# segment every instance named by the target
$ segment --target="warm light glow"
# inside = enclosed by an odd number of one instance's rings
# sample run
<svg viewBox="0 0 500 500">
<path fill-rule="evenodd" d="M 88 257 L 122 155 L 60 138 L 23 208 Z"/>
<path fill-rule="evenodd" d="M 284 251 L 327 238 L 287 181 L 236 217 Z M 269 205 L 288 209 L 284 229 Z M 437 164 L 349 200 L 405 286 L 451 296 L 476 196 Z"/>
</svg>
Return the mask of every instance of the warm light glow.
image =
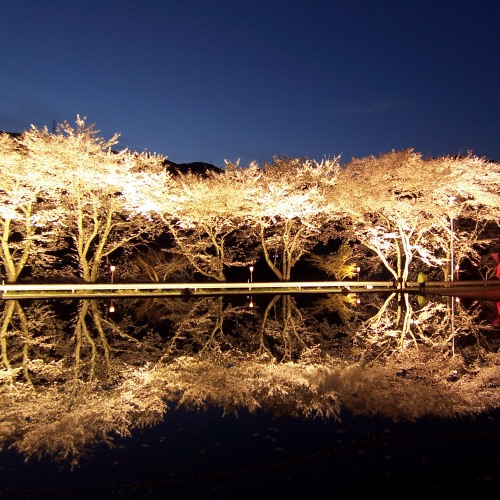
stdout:
<svg viewBox="0 0 500 500">
<path fill-rule="evenodd" d="M 114 272 L 116 268 L 116 266 L 114 265 L 110 265 L 109 270 L 110 268 L 111 274 L 111 283 L 115 282 L 114 281 Z"/>
<path fill-rule="evenodd" d="M 109 312 L 111 313 L 115 312 L 115 308 L 113 303 L 111 302 L 110 306 L 109 307 Z"/>
</svg>

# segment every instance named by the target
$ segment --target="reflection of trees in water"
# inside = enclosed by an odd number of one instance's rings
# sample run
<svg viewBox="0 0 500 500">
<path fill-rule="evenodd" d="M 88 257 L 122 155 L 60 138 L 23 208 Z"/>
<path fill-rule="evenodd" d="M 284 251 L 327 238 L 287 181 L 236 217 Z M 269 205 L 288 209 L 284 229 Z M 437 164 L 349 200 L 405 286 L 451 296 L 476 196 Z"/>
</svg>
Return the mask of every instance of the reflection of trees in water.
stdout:
<svg viewBox="0 0 500 500">
<path fill-rule="evenodd" d="M 51 334 L 59 328 L 60 322 L 54 315 L 52 310 L 48 304 L 40 301 L 34 301 L 30 303 L 24 303 L 14 300 L 4 302 L 1 316 L 0 335 L 1 358 L 2 364 L 0 371 L 0 381 L 7 381 L 11 383 L 22 380 L 34 389 L 37 377 L 43 377 L 44 366 L 46 361 L 51 365 L 59 362 L 54 359 L 54 344 Z"/>
<path fill-rule="evenodd" d="M 243 408 L 252 413 L 259 410 L 269 412 L 275 415 L 336 418 L 340 410 L 335 392 L 319 389 L 317 384 L 310 381 L 311 375 L 321 366 L 313 364 L 307 356 L 295 362 L 275 363 L 270 358 L 232 351 L 228 352 L 213 352 L 206 356 L 179 357 L 168 363 L 158 364 L 155 368 L 155 374 L 161 381 L 167 381 L 165 388 L 170 400 L 175 401 L 178 406 L 184 406 L 191 409 L 207 408 L 213 406 L 221 408 L 224 413 L 237 413 Z"/>
<path fill-rule="evenodd" d="M 427 332 L 419 327 L 423 319 L 428 319 L 437 315 L 442 305 L 434 303 L 418 311 L 415 310 L 408 294 L 391 293 L 382 304 L 376 314 L 366 319 L 357 327 L 354 336 L 358 344 L 364 343 L 367 353 L 376 349 L 377 356 L 412 347 L 418 348 L 419 343 L 428 341 Z M 432 311 L 427 310 L 431 307 Z"/>
<path fill-rule="evenodd" d="M 258 330 L 259 345 L 256 351 L 258 355 L 269 355 L 278 362 L 285 362 L 297 360 L 310 350 L 324 345 L 325 330 L 319 327 L 318 321 L 308 310 L 298 307 L 295 298 L 291 295 L 275 295 L 263 309 Z M 329 335 L 330 331 L 325 334 Z"/>
<path fill-rule="evenodd" d="M 342 324 L 345 324 L 356 319 L 362 309 L 360 307 L 356 307 L 358 303 L 358 296 L 355 294 L 330 294 L 314 301 L 308 309 L 313 315 L 323 315 L 334 312 Z"/>
<path fill-rule="evenodd" d="M 303 350 L 318 343 L 318 333 L 315 321 L 298 308 L 294 298 L 289 295 L 277 295 L 267 299 L 262 297 L 260 301 L 261 306 L 251 308 L 247 305 L 233 305 L 228 298 L 222 296 L 214 297 L 192 298 L 186 301 L 177 299 L 153 299 L 136 304 L 135 314 L 142 318 L 147 315 L 150 309 L 153 317 L 162 327 L 162 332 L 167 324 L 169 331 L 164 334 L 170 340 L 165 354 L 172 355 L 182 352 L 203 354 L 217 350 L 223 351 L 236 350 L 258 356 L 268 356 L 277 361 L 286 361 L 298 358 Z"/>
<path fill-rule="evenodd" d="M 110 366 L 110 347 L 104 330 L 106 326 L 98 310 L 98 306 L 97 302 L 88 300 L 82 300 L 75 327 L 75 346 L 74 350 L 75 366 L 75 388 L 81 376 L 85 364 L 88 366 L 88 378 L 91 382 L 94 378 L 98 353 L 98 341 L 102 352 L 102 361 L 99 365 L 105 371 L 109 370 Z M 91 317 L 92 325 L 98 334 L 96 340 L 91 333 L 91 328 L 89 325 L 89 316 Z M 85 363 L 85 357 L 88 361 Z"/>
<path fill-rule="evenodd" d="M 453 354 L 458 353 L 463 360 L 465 366 L 474 369 L 482 370 L 483 361 L 485 365 L 495 358 L 496 353 L 499 352 L 499 339 L 500 330 L 496 327 L 488 320 L 487 313 L 488 304 L 475 300 L 465 306 L 457 299 L 451 297 L 446 301 L 448 313 L 446 317 L 449 327 L 449 332 L 446 338 L 446 344 L 449 350 L 452 350 Z"/>
<path fill-rule="evenodd" d="M 70 374 L 60 370 L 45 370 L 43 385 L 39 385 L 36 392 L 26 384 L 17 383 L 2 387 L 2 415 L 0 423 L 0 449 L 12 447 L 27 457 L 48 455 L 60 460 L 76 463 L 89 448 L 99 443 L 111 443 L 111 434 L 119 436 L 129 436 L 132 427 L 142 427 L 152 425 L 160 421 L 166 411 L 166 406 L 161 396 L 153 385 L 148 383 L 148 371 L 125 366 L 121 367 L 120 378 L 116 377 L 111 386 L 98 381 L 88 382 L 79 380 L 75 383 Z"/>
<path fill-rule="evenodd" d="M 358 342 L 363 345 L 364 354 L 369 356 L 390 356 L 396 353 L 407 353 L 409 349 L 420 350 L 427 347 L 436 355 L 447 357 L 456 354 L 456 350 L 464 341 L 466 337 L 480 339 L 485 327 L 484 322 L 480 320 L 481 310 L 476 307 L 464 308 L 454 298 L 448 297 L 427 301 L 419 302 L 419 298 L 405 294 L 392 294 L 386 300 L 384 304 L 375 315 L 368 319 L 356 329 L 355 335 Z"/>
<path fill-rule="evenodd" d="M 130 308 L 133 315 L 142 321 L 146 319 L 156 327 L 161 334 L 165 344 L 163 348 L 164 356 L 174 356 L 184 353 L 194 354 L 233 348 L 243 340 L 238 335 L 243 336 L 242 324 L 247 330 L 249 327 L 248 318 L 252 317 L 245 306 L 234 306 L 222 296 L 197 298 L 188 296 L 183 299 L 175 298 L 156 298 L 135 301 Z"/>
<path fill-rule="evenodd" d="M 349 295 L 345 297 L 339 295 L 322 299 L 314 303 L 310 310 L 316 314 L 337 311 L 336 329 L 344 331 L 350 338 L 352 350 L 360 354 L 359 360 L 366 360 L 388 358 L 424 348 L 429 348 L 442 355 L 454 355 L 461 345 L 470 344 L 473 338 L 478 348 L 486 344 L 491 337 L 484 333 L 491 331 L 491 326 L 483 319 L 484 313 L 483 304 L 477 301 L 468 307 L 464 307 L 457 299 L 450 297 L 439 298 L 435 296 L 432 301 L 425 297 L 393 292 L 388 295 L 374 294 L 367 299 Z"/>
<path fill-rule="evenodd" d="M 179 298 L 166 298 L 153 297 L 149 298 L 126 301 L 127 308 L 138 321 L 142 323 L 147 323 L 162 332 L 169 331 L 174 323 L 178 322 L 188 313 L 191 308 L 191 300 L 179 300 Z"/>
<path fill-rule="evenodd" d="M 230 343 L 225 333 L 224 326 L 224 298 L 221 296 L 217 297 L 208 297 L 191 302 L 192 306 L 187 315 L 179 320 L 174 327 L 175 333 L 171 339 L 169 352 L 187 349 L 187 352 L 201 352 L 227 348 Z"/>
<path fill-rule="evenodd" d="M 398 295 L 373 296 L 353 305 L 352 315 L 334 314 L 333 325 L 313 316 L 319 305 L 299 309 L 293 296 L 271 296 L 266 304 L 256 308 L 230 304 L 228 298 L 214 297 L 119 302 L 120 316 L 107 315 L 104 304 L 87 300 L 77 303 L 72 318 L 62 322 L 49 304 L 38 301 L 28 304 L 11 301 L 3 302 L 1 333 L 2 360 L 1 385 L 0 447 L 12 446 L 28 457 L 45 454 L 76 463 L 80 455 L 97 443 L 111 442 L 111 435 L 128 436 L 133 428 L 154 424 L 162 419 L 170 406 L 201 409 L 215 406 L 227 413 L 236 413 L 241 409 L 308 418 L 338 418 L 342 407 L 364 415 L 382 415 L 397 419 L 413 420 L 425 415 L 445 417 L 483 411 L 500 405 L 499 332 L 481 321 L 481 303 L 472 303 L 468 308 L 447 298 L 420 306 L 415 297 L 407 296 L 398 301 Z M 157 333 L 141 319 L 148 307 L 157 315 Z M 352 351 L 347 352 L 343 339 L 347 338 Z"/>
<path fill-rule="evenodd" d="M 154 387 L 148 388 L 147 367 L 151 357 L 150 339 L 146 336 L 139 340 L 127 332 L 131 324 L 127 318 L 119 325 L 103 315 L 97 302 L 85 300 L 80 303 L 73 318 L 61 322 L 48 304 L 37 301 L 27 306 L 17 301 L 7 301 L 3 304 L 1 335 L 3 369 L 0 373 L 0 398 L 2 402 L 2 414 L 0 418 L 0 449 L 11 445 L 28 457 L 46 454 L 65 460 L 75 460 L 89 445 L 109 441 L 109 433 L 128 436 L 131 426 L 151 425 L 162 417 L 167 406 Z"/>
</svg>

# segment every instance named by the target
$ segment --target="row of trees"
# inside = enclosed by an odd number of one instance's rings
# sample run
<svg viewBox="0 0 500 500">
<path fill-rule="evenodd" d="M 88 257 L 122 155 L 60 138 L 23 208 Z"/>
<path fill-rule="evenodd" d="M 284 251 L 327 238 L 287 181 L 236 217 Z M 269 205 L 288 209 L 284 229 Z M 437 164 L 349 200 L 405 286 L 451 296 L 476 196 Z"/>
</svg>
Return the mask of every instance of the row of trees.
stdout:
<svg viewBox="0 0 500 500">
<path fill-rule="evenodd" d="M 114 149 L 119 136 L 105 140 L 79 116 L 75 126 L 62 122 L 55 133 L 34 127 L 20 135 L 0 134 L 0 227 L 1 235 L 0 258 L 6 280 L 15 283 L 22 275 L 66 278 L 75 272 L 88 283 L 99 279 L 111 260 L 127 261 L 121 268 L 132 279 L 185 279 L 194 273 L 199 278 L 224 281 L 230 268 L 250 265 L 262 258 L 278 280 L 290 280 L 295 263 L 308 254 L 314 264 L 338 279 L 355 276 L 355 262 L 361 258 L 376 272 L 382 266 L 393 278 L 405 281 L 420 264 L 438 270 L 441 278 L 449 279 L 453 263 L 468 259 L 486 278 L 491 270 L 483 266 L 482 259 L 494 250 L 500 189 L 500 165 L 473 156 L 424 159 L 421 154 L 408 150 L 354 160 L 341 167 L 338 158 L 321 160 L 275 158 L 272 163 L 241 165 L 229 162 L 220 172 L 209 171 L 204 175 L 168 172 L 165 156 Z M 338 252 L 317 258 L 320 247 L 333 241 Z M 159 250 L 160 235 L 168 243 Z"/>
</svg>

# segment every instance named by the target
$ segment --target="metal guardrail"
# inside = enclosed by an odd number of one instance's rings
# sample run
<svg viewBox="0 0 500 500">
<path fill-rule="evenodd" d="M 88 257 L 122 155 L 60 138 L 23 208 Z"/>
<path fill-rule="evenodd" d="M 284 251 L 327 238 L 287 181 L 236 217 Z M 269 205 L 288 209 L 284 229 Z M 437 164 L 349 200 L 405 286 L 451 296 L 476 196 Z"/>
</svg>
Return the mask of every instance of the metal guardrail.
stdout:
<svg viewBox="0 0 500 500">
<path fill-rule="evenodd" d="M 0 298 L 7 299 L 34 297 L 56 297 L 76 295 L 80 297 L 84 295 L 93 296 L 113 296 L 154 295 L 190 295 L 236 293 L 263 294 L 268 293 L 316 293 L 343 292 L 353 293 L 365 291 L 384 291 L 393 290 L 408 291 L 418 289 L 418 282 L 408 282 L 404 288 L 396 288 L 393 281 L 297 281 L 293 282 L 245 282 L 233 283 L 221 282 L 199 283 L 78 283 L 52 284 L 31 284 L 27 283 L 19 284 L 0 284 Z M 500 286 L 500 280 L 477 280 L 475 281 L 431 281 L 426 283 L 426 289 L 471 286 Z"/>
<path fill-rule="evenodd" d="M 105 283 L 63 284 L 6 284 L 0 285 L 0 292 L 8 293 L 14 291 L 24 292 L 33 291 L 86 291 L 155 290 L 186 290 L 217 289 L 221 290 L 240 289 L 252 290 L 267 289 L 303 289 L 318 288 L 322 289 L 335 288 L 339 289 L 349 287 L 392 287 L 393 283 L 388 281 L 358 282 L 328 281 L 322 281 L 316 282 L 312 281 L 310 282 L 275 282 L 231 283 L 224 282 L 208 283 Z"/>
</svg>

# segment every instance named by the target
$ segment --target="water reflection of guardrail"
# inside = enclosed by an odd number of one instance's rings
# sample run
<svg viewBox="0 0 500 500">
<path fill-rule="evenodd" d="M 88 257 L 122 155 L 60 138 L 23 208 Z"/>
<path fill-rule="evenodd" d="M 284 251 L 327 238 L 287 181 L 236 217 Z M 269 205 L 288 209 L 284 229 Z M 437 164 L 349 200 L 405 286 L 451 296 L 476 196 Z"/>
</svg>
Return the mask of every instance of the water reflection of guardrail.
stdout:
<svg viewBox="0 0 500 500">
<path fill-rule="evenodd" d="M 496 279 L 497 280 L 478 280 L 446 281 L 426 281 L 426 287 L 447 287 L 454 286 L 452 287 L 475 286 L 500 286 L 500 280 Z M 417 287 L 418 283 L 415 281 L 410 281 L 405 285 L 408 287 Z"/>
</svg>

